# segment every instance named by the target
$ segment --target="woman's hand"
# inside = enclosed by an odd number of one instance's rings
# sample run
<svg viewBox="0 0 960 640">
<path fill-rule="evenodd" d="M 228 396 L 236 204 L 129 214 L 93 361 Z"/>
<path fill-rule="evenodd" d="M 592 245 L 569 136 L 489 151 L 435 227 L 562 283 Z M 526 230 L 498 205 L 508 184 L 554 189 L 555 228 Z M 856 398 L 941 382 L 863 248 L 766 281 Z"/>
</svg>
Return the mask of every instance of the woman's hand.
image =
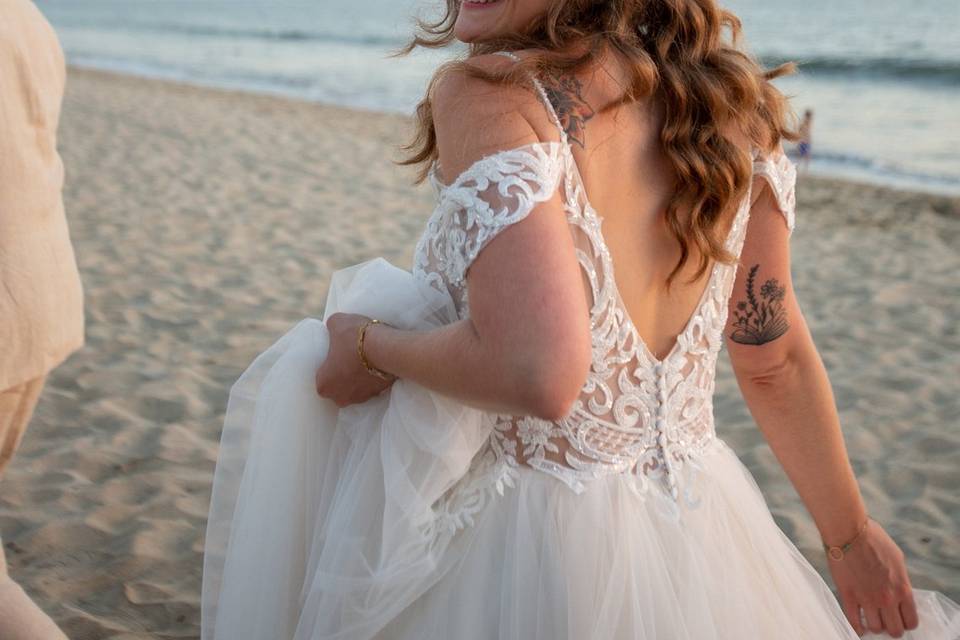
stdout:
<svg viewBox="0 0 960 640">
<path fill-rule="evenodd" d="M 838 590 L 844 612 L 853 629 L 860 635 L 866 633 L 859 614 L 862 607 L 865 616 L 867 629 L 874 633 L 885 632 L 895 638 L 901 637 L 905 630 L 915 629 L 919 623 L 903 552 L 878 523 L 870 519 L 862 537 L 853 544 L 841 560 L 828 559 L 828 565 Z"/>
<path fill-rule="evenodd" d="M 318 394 L 333 401 L 337 406 L 342 408 L 355 403 L 361 403 L 379 394 L 392 385 L 394 380 L 384 380 L 370 373 L 362 364 L 357 349 L 359 328 L 371 318 L 358 314 L 334 313 L 325 321 L 329 334 L 329 348 L 328 355 L 316 372 L 315 383 Z M 372 331 L 376 325 L 371 325 L 366 331 Z"/>
</svg>

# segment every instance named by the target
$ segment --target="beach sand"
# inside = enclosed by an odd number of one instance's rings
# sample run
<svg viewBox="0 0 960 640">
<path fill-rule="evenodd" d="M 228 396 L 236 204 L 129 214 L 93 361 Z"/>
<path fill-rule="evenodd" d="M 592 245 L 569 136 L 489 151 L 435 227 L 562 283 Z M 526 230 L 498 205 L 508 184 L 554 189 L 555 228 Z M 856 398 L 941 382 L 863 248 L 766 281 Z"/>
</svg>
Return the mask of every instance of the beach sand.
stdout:
<svg viewBox="0 0 960 640">
<path fill-rule="evenodd" d="M 321 316 L 332 271 L 379 255 L 405 269 L 433 201 L 428 185 L 412 186 L 413 169 L 392 164 L 412 130 L 409 118 L 75 69 L 71 69 L 61 129 L 61 149 L 67 169 L 66 205 L 86 293 L 87 345 L 53 373 L 18 454 L 0 485 L 0 525 L 11 572 L 72 638 L 196 638 L 199 634 L 199 599 L 205 520 L 228 389 L 253 358 L 304 316 Z M 792 246 L 797 293 L 832 380 L 850 455 L 869 509 L 906 552 L 914 586 L 937 589 L 960 600 L 960 451 L 958 363 L 960 200 L 802 177 Z M 723 355 L 716 398 L 717 432 L 738 452 L 760 485 L 778 523 L 824 576 L 828 576 L 816 529 L 748 413 Z"/>
</svg>

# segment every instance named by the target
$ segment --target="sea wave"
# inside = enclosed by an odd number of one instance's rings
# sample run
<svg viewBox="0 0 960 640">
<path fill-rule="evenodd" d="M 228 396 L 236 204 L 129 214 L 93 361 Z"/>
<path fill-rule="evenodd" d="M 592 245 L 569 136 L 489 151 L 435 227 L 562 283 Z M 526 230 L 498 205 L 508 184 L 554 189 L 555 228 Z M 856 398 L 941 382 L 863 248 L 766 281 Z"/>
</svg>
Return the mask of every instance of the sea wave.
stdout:
<svg viewBox="0 0 960 640">
<path fill-rule="evenodd" d="M 852 152 L 833 149 L 814 149 L 811 171 L 820 175 L 865 179 L 876 183 L 923 190 L 948 195 L 960 195 L 960 174 L 920 170 L 900 163 L 869 157 Z M 788 148 L 786 153 L 798 163 L 800 159 L 795 148 Z"/>
<path fill-rule="evenodd" d="M 920 57 L 908 58 L 891 56 L 849 57 L 795 53 L 772 52 L 768 54 L 761 53 L 759 57 L 765 66 L 774 67 L 786 62 L 796 62 L 803 73 L 820 76 L 851 76 L 889 79 L 913 82 L 960 85 L 960 60 L 924 58 Z M 200 38 L 262 40 L 266 41 L 341 44 L 364 47 L 399 48 L 407 41 L 407 36 L 395 33 L 374 33 L 355 30 L 329 30 L 306 28 L 283 28 L 271 26 L 249 26 L 237 27 L 209 24 L 187 24 L 177 21 L 133 21 L 113 26 L 126 31 L 172 34 Z M 414 31 L 411 23 L 410 35 Z"/>
<path fill-rule="evenodd" d="M 151 22 L 133 23 L 128 22 L 122 25 L 123 30 L 138 32 L 163 33 L 206 38 L 229 39 L 246 39 L 291 42 L 318 42 L 359 45 L 364 46 L 382 46 L 393 47 L 403 45 L 406 39 L 388 35 L 352 32 L 339 32 L 305 29 L 290 29 L 267 27 L 252 27 L 238 28 L 205 24 L 192 24 Z"/>
<path fill-rule="evenodd" d="M 787 62 L 796 62 L 802 72 L 813 75 L 858 76 L 955 85 L 960 84 L 960 60 L 946 60 L 884 56 L 872 57 L 844 57 L 777 53 L 767 55 L 761 54 L 760 59 L 767 66 L 772 67 Z M 267 26 L 233 27 L 205 24 L 186 24 L 178 22 L 135 22 L 124 24 L 122 28 L 131 31 L 176 34 L 191 37 L 225 39 L 246 39 L 288 42 L 312 42 L 390 48 L 403 46 L 407 39 L 397 34 L 380 34 L 347 30 L 335 31 L 303 28 L 287 29 Z"/>
<path fill-rule="evenodd" d="M 803 73 L 821 76 L 833 75 L 840 76 L 856 76 L 954 85 L 960 84 L 960 61 L 917 58 L 883 57 L 845 58 L 826 56 L 788 56 L 777 54 L 759 56 L 765 66 L 772 67 L 788 62 L 795 62 Z"/>
</svg>

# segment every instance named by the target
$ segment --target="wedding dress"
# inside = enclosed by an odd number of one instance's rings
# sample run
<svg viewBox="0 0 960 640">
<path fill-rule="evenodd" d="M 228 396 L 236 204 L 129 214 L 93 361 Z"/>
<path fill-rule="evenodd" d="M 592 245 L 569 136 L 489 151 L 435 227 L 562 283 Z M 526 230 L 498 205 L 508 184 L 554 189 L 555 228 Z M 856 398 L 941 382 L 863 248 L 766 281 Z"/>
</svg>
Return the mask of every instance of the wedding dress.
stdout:
<svg viewBox="0 0 960 640">
<path fill-rule="evenodd" d="M 615 283 L 611 258 L 563 130 L 541 84 L 534 81 L 559 131 L 559 140 L 525 144 L 483 157 L 446 185 L 430 172 L 438 202 L 417 245 L 412 273 L 377 258 L 334 273 L 323 320 L 305 319 L 255 360 L 231 390 L 210 506 L 203 579 L 202 636 L 206 640 L 276 639 L 627 640 L 824 640 L 857 638 L 829 587 L 776 524 L 751 474 L 713 428 L 714 372 L 737 266 L 716 263 L 697 307 L 666 358 L 655 358 L 632 324 Z M 591 291 L 592 367 L 570 414 L 558 421 L 483 412 L 401 378 L 379 397 L 341 409 L 315 394 L 313 376 L 328 347 L 325 320 L 335 311 L 359 312 L 407 329 L 430 329 L 469 315 L 465 271 L 486 244 L 560 189 L 579 261 Z M 939 592 L 914 589 L 921 627 L 902 636 L 915 640 L 960 639 L 960 606 Z M 769 181 L 786 224 L 793 229 L 795 168 L 787 158 L 755 155 L 755 172 Z M 739 256 L 750 214 L 749 193 L 738 209 L 725 246 Z"/>
</svg>

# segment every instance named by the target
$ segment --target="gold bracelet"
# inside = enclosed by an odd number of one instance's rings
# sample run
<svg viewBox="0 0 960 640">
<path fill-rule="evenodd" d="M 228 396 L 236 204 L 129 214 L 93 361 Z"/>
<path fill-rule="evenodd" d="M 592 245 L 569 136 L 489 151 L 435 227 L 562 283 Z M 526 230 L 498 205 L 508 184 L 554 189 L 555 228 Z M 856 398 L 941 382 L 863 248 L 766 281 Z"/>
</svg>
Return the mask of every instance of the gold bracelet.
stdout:
<svg viewBox="0 0 960 640">
<path fill-rule="evenodd" d="M 856 541 L 862 536 L 866 529 L 868 523 L 871 518 L 868 514 L 864 522 L 864 523 L 855 537 L 848 542 L 842 545 L 831 545 L 823 544 L 825 551 L 830 558 L 838 561 L 843 559 L 845 554 Z"/>
<path fill-rule="evenodd" d="M 363 349 L 363 345 L 366 331 L 369 326 L 373 324 L 381 324 L 381 321 L 377 319 L 371 319 L 362 325 L 358 332 L 358 336 L 357 349 L 361 362 L 366 370 L 371 374 L 381 379 L 390 381 L 396 378 L 396 377 L 373 366 L 367 359 Z"/>
</svg>

